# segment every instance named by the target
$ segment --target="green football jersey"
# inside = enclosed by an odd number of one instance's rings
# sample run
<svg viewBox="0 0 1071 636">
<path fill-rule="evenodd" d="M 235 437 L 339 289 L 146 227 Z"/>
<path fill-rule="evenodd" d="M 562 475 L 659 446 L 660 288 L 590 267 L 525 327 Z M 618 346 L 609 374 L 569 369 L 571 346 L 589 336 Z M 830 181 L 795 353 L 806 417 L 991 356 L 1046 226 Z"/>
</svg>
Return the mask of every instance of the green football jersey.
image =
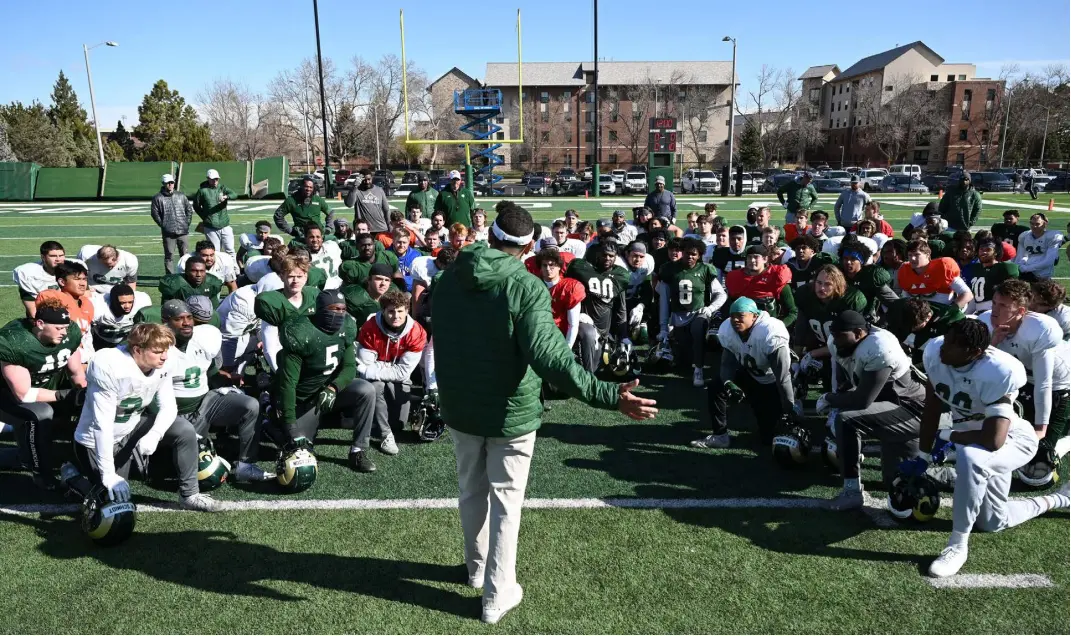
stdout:
<svg viewBox="0 0 1071 636">
<path fill-rule="evenodd" d="M 259 294 L 254 301 L 254 313 L 256 317 L 268 324 L 279 327 L 289 318 L 294 315 L 310 316 L 315 313 L 316 299 L 320 291 L 313 287 L 307 286 L 302 289 L 300 305 L 296 307 L 288 300 L 280 290 L 273 290 Z"/>
<path fill-rule="evenodd" d="M 741 269 L 745 267 L 746 263 L 746 259 L 745 250 L 735 254 L 729 247 L 716 247 L 712 252 L 711 259 L 711 263 L 723 276 L 734 269 Z"/>
<path fill-rule="evenodd" d="M 669 304 L 671 313 L 687 313 L 696 312 L 704 308 L 709 302 L 711 281 L 718 279 L 717 271 L 713 265 L 700 262 L 690 269 L 686 268 L 684 259 L 663 265 L 658 274 L 659 282 L 667 285 L 669 289 Z"/>
<path fill-rule="evenodd" d="M 849 287 L 857 288 L 868 301 L 863 315 L 874 316 L 881 301 L 878 293 L 881 288 L 890 284 L 892 279 L 888 271 L 883 268 L 872 265 L 865 265 L 854 278 L 849 278 L 845 275 Z"/>
<path fill-rule="evenodd" d="M 921 368 L 924 348 L 927 342 L 931 339 L 945 335 L 952 324 L 967 317 L 956 304 L 929 303 L 933 313 L 929 322 L 917 331 L 911 332 L 912 325 L 905 324 L 905 307 L 908 299 L 901 299 L 890 307 L 888 315 L 888 330 L 896 336 L 911 352 L 913 363 Z"/>
<path fill-rule="evenodd" d="M 316 327 L 307 317 L 294 315 L 290 317 L 280 328 L 280 339 L 282 347 L 278 355 L 278 372 L 275 376 L 275 396 L 278 402 L 283 423 L 295 422 L 297 405 L 310 403 L 320 391 L 332 383 L 339 391 L 352 381 L 356 373 L 356 363 L 354 347 L 358 329 L 352 316 L 346 316 L 343 327 L 338 333 L 329 334 Z"/>
<path fill-rule="evenodd" d="M 372 261 L 367 262 L 358 260 L 345 260 L 339 268 L 338 274 L 344 283 L 362 285 L 367 281 L 371 267 L 375 264 L 383 263 L 389 265 L 393 272 L 398 272 L 399 266 L 397 256 L 392 252 L 385 251 L 376 253 Z"/>
<path fill-rule="evenodd" d="M 830 327 L 834 317 L 847 310 L 853 310 L 864 314 L 867 304 L 867 300 L 858 288 L 848 287 L 844 295 L 835 299 L 824 302 L 817 297 L 812 286 L 808 285 L 796 291 L 795 299 L 799 314 L 799 318 L 806 321 L 811 332 L 820 343 L 824 346 L 830 334 Z"/>
<path fill-rule="evenodd" d="M 836 257 L 826 252 L 819 252 L 814 254 L 805 266 L 801 266 L 796 258 L 790 259 L 786 264 L 792 273 L 792 280 L 791 285 L 796 289 L 812 281 L 821 267 L 827 264 L 836 264 Z"/>
<path fill-rule="evenodd" d="M 1019 278 L 1020 272 L 1017 264 L 1009 262 L 998 262 L 988 267 L 983 266 L 980 262 L 976 261 L 962 269 L 962 278 L 972 290 L 976 307 L 980 305 L 984 308 L 988 308 L 991 303 L 995 289 L 1002 281 L 1012 278 Z"/>
<path fill-rule="evenodd" d="M 78 348 L 81 342 L 81 333 L 76 323 L 70 322 L 66 337 L 58 344 L 52 347 L 44 344 L 32 333 L 32 323 L 28 319 L 12 320 L 0 330 L 0 362 L 26 368 L 30 372 L 32 388 L 58 389 L 66 376 L 66 365 L 70 357 Z"/>
<path fill-rule="evenodd" d="M 347 311 L 354 319 L 358 325 L 363 325 L 370 315 L 376 313 L 380 310 L 380 305 L 378 301 L 372 299 L 364 287 L 356 284 L 345 285 L 339 290 L 345 299 Z"/>
<path fill-rule="evenodd" d="M 623 297 L 628 287 L 629 274 L 626 269 L 616 265 L 604 272 L 597 271 L 591 263 L 583 259 L 577 258 L 572 261 L 567 270 L 567 276 L 579 281 L 584 287 L 586 295 L 581 304 L 581 311 L 590 317 L 599 333 L 605 333 L 611 327 L 614 302 Z"/>
<path fill-rule="evenodd" d="M 161 296 L 161 305 L 168 300 L 175 299 L 185 300 L 192 296 L 201 295 L 208 297 L 212 302 L 214 308 L 219 306 L 221 289 L 223 284 L 221 280 L 212 274 L 207 274 L 201 285 L 194 287 L 189 283 L 183 274 L 166 275 L 160 280 L 159 289 Z"/>
<path fill-rule="evenodd" d="M 161 316 L 161 307 L 158 305 L 151 305 L 138 311 L 135 315 L 133 320 L 135 324 L 146 323 L 163 324 L 163 320 Z M 221 321 L 218 313 L 213 312 L 212 316 L 206 324 L 221 329 Z"/>
</svg>

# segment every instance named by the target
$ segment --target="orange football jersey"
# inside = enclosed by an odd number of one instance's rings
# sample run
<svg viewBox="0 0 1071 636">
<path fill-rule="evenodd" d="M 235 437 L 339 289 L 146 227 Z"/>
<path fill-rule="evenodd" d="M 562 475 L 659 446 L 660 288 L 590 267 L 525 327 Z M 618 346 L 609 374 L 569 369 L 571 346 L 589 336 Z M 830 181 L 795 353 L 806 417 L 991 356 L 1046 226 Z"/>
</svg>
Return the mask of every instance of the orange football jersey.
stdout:
<svg viewBox="0 0 1071 636">
<path fill-rule="evenodd" d="M 939 295 L 947 296 L 953 292 L 951 284 L 960 274 L 959 266 L 953 258 L 944 257 L 933 259 L 921 274 L 917 272 L 908 263 L 901 267 L 897 273 L 899 285 L 902 291 L 913 296 L 921 296 L 929 298 Z"/>
</svg>

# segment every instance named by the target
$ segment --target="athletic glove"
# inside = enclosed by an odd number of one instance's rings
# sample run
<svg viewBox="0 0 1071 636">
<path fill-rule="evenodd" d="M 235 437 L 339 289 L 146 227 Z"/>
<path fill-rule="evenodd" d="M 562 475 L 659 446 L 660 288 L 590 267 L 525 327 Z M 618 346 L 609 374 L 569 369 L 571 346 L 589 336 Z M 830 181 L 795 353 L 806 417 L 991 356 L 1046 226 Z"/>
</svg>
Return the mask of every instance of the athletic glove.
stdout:
<svg viewBox="0 0 1071 636">
<path fill-rule="evenodd" d="M 160 437 L 149 433 L 138 440 L 136 448 L 137 452 L 146 457 L 151 456 L 155 451 L 160 441 Z"/>
<path fill-rule="evenodd" d="M 805 417 L 803 402 L 801 399 L 796 399 L 793 403 L 793 413 L 797 418 L 801 418 Z"/>
<path fill-rule="evenodd" d="M 745 397 L 743 390 L 731 381 L 726 381 L 723 385 L 721 391 L 722 397 L 724 397 L 728 402 L 733 404 L 742 402 Z"/>
<path fill-rule="evenodd" d="M 320 414 L 331 412 L 333 410 L 337 397 L 334 387 L 329 385 L 319 392 L 316 400 L 315 413 Z"/>
<path fill-rule="evenodd" d="M 829 394 L 825 393 L 820 396 L 816 402 L 815 407 L 817 415 L 824 415 L 830 412 L 831 407 L 830 406 L 827 399 Z"/>
<path fill-rule="evenodd" d="M 939 439 L 934 445 L 931 455 L 931 459 L 932 463 L 939 465 L 943 464 L 946 460 L 947 454 L 954 450 L 955 446 L 952 442 Z"/>
<path fill-rule="evenodd" d="M 125 502 L 130 500 L 130 490 L 129 485 L 126 480 L 117 474 L 113 473 L 102 477 L 102 483 L 108 491 L 110 500 L 114 502 Z"/>
<path fill-rule="evenodd" d="M 632 348 L 633 344 L 632 342 L 629 338 L 625 337 L 627 338 L 623 338 L 620 342 L 621 345 Z"/>
<path fill-rule="evenodd" d="M 711 307 L 705 307 L 698 311 L 699 317 L 705 320 L 710 321 L 713 316 L 715 312 Z"/>
<path fill-rule="evenodd" d="M 836 420 L 839 414 L 839 409 L 834 408 L 830 410 L 827 418 L 826 425 L 832 433 L 836 434 L 835 425 Z"/>
<path fill-rule="evenodd" d="M 669 332 L 667 328 L 663 327 L 658 334 L 657 338 L 659 342 L 664 342 L 668 341 L 669 336 Z"/>
<path fill-rule="evenodd" d="M 800 369 L 804 371 L 819 371 L 822 367 L 822 361 L 812 357 L 812 356 L 808 351 L 803 357 L 800 362 Z"/>
<path fill-rule="evenodd" d="M 924 474 L 930 463 L 930 458 L 927 454 L 920 451 L 915 457 L 899 462 L 898 470 L 902 475 L 910 477 L 918 477 Z"/>
<path fill-rule="evenodd" d="M 63 389 L 55 391 L 56 402 L 67 402 L 77 408 L 83 407 L 85 401 L 86 389 L 84 388 L 73 388 L 69 389 Z"/>
</svg>

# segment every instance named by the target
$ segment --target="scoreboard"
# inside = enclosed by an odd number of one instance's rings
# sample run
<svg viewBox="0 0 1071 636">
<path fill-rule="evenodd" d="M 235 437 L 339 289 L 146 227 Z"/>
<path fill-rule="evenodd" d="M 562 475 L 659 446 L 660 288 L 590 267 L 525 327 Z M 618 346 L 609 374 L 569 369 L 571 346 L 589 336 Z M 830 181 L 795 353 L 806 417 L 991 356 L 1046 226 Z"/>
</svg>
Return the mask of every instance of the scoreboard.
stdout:
<svg viewBox="0 0 1071 636">
<path fill-rule="evenodd" d="M 670 117 L 650 117 L 649 136 L 649 152 L 665 152 L 676 153 L 677 149 L 677 122 L 676 118 Z"/>
</svg>

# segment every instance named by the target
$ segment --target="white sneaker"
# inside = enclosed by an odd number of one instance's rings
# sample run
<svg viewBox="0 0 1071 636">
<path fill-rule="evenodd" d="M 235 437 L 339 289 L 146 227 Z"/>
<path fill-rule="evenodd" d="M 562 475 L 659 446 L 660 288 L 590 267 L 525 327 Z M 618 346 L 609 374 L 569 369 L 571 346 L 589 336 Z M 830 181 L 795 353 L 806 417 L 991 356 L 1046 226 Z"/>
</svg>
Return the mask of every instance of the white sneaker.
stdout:
<svg viewBox="0 0 1071 636">
<path fill-rule="evenodd" d="M 484 585 L 485 575 L 485 571 L 479 571 L 477 574 L 469 576 L 468 581 L 468 586 L 475 589 L 482 589 Z"/>
<path fill-rule="evenodd" d="M 728 448 L 730 445 L 730 437 L 728 433 L 718 435 L 712 434 L 700 439 L 690 442 L 690 446 L 697 448 Z"/>
<path fill-rule="evenodd" d="M 234 480 L 239 483 L 260 482 L 273 480 L 276 476 L 276 473 L 264 471 L 257 464 L 239 462 L 235 471 L 233 472 Z"/>
<path fill-rule="evenodd" d="M 496 624 L 508 612 L 512 609 L 518 606 L 523 599 L 523 589 L 518 584 L 516 596 L 509 600 L 501 603 L 496 606 L 492 606 L 484 605 L 481 620 L 484 624 Z"/>
<path fill-rule="evenodd" d="M 195 511 L 208 512 L 218 512 L 220 509 L 220 504 L 209 495 L 204 493 L 199 493 L 188 497 L 182 497 L 180 504 L 183 509 Z"/>
<path fill-rule="evenodd" d="M 929 575 L 938 578 L 948 577 L 956 574 L 966 562 L 968 555 L 968 550 L 966 545 L 950 545 L 943 549 L 940 554 L 931 564 L 929 568 Z"/>
<path fill-rule="evenodd" d="M 694 369 L 693 376 L 693 386 L 699 388 L 705 387 L 705 380 L 703 368 L 698 367 Z"/>
<path fill-rule="evenodd" d="M 379 448 L 382 453 L 389 455 L 396 455 L 399 453 L 399 449 L 397 445 L 392 432 L 388 432 L 383 438 Z"/>
</svg>

